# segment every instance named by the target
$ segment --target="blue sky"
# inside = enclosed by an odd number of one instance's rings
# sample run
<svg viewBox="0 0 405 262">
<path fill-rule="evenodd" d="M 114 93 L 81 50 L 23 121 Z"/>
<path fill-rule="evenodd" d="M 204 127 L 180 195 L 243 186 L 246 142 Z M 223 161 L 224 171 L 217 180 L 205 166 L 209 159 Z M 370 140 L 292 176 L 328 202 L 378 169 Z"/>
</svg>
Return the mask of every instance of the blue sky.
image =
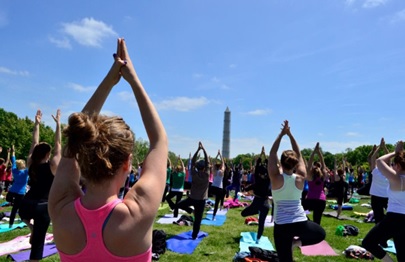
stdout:
<svg viewBox="0 0 405 262">
<path fill-rule="evenodd" d="M 231 157 L 244 153 L 260 153 L 262 145 L 269 151 L 284 119 L 288 119 L 293 133 L 302 148 L 313 147 L 318 140 L 324 150 L 335 153 L 366 144 L 378 144 L 382 136 L 388 144 L 404 138 L 405 128 L 403 100 L 405 96 L 405 0 L 321 0 L 195 1 L 191 0 L 155 1 L 49 1 L 21 1 L 1 0 L 0 5 L 0 30 L 1 34 L 0 63 L 1 108 L 33 119 L 37 108 L 42 109 L 45 125 L 55 126 L 51 116 L 59 107 L 62 112 L 62 122 L 66 123 L 70 113 L 81 110 L 112 64 L 117 37 L 124 37 L 139 77 L 158 110 L 169 137 L 169 150 L 184 157 L 197 149 L 198 141 L 202 141 L 210 155 L 215 156 L 218 149 L 222 149 L 223 113 L 228 106 L 231 111 Z M 104 114 L 123 116 L 139 138 L 147 139 L 134 98 L 128 85 L 123 80 L 113 89 L 103 109 Z M 289 148 L 289 140 L 282 140 L 281 149 Z"/>
</svg>

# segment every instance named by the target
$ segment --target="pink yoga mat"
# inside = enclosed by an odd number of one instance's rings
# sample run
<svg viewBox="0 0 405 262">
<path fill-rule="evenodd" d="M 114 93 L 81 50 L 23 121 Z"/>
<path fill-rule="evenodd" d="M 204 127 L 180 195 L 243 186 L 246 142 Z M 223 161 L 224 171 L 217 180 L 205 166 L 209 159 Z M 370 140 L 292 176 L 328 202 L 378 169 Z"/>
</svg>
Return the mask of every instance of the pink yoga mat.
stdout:
<svg viewBox="0 0 405 262">
<path fill-rule="evenodd" d="M 332 248 L 324 239 L 323 241 L 319 243 L 314 245 L 304 246 L 300 247 L 301 249 L 302 254 L 308 256 L 336 256 L 338 255 Z"/>
</svg>

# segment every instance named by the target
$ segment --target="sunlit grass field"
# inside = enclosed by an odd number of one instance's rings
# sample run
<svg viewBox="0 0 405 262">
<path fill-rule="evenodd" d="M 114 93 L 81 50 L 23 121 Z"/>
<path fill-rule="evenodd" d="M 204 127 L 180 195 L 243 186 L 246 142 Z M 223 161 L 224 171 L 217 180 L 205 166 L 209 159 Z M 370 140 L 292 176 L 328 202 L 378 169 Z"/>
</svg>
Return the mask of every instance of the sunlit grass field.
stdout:
<svg viewBox="0 0 405 262">
<path fill-rule="evenodd" d="M 210 226 L 202 225 L 200 230 L 208 233 L 207 237 L 203 239 L 192 255 L 184 255 L 175 253 L 168 250 L 158 260 L 164 262 L 169 261 L 191 261 L 195 262 L 202 261 L 232 261 L 235 253 L 239 251 L 239 247 L 240 233 L 249 231 L 256 232 L 258 226 L 249 226 L 244 224 L 245 219 L 239 214 L 244 208 L 231 208 L 227 214 L 227 218 L 223 226 Z M 370 223 L 362 223 L 354 221 L 344 220 L 338 220 L 334 218 L 323 216 L 321 224 L 324 228 L 326 232 L 326 240 L 336 252 L 339 256 L 321 256 L 313 257 L 303 256 L 298 248 L 294 250 L 294 261 L 320 261 L 324 262 L 329 261 L 351 261 L 341 253 L 350 245 L 361 245 L 361 241 L 374 224 Z M 172 224 L 166 225 L 155 223 L 154 228 L 164 230 L 169 238 L 172 236 L 192 229 L 192 227 L 180 226 Z M 351 224 L 359 227 L 359 235 L 343 237 L 335 235 L 335 231 L 338 225 L 343 225 L 346 224 Z M 25 227 L 24 229 L 18 229 L 8 232 L 0 234 L 0 242 L 2 243 L 13 239 L 18 236 L 28 234 L 29 230 Z M 365 213 L 370 212 L 370 208 L 360 206 L 364 203 L 369 203 L 370 199 L 366 198 L 361 200 L 354 208 L 353 211 L 343 211 L 344 215 L 355 217 L 354 211 Z M 166 203 L 158 212 L 156 221 L 163 215 L 171 213 Z M 274 245 L 273 232 L 273 227 L 266 227 L 264 233 Z M 60 261 L 58 255 L 54 255 L 43 259 L 43 261 Z M 6 256 L 1 256 L 0 261 L 9 261 Z M 10 211 L 12 207 L 5 207 L 2 211 Z M 359 222 L 363 220 L 363 217 L 358 217 Z M 52 233 L 52 227 L 47 231 Z M 327 207 L 325 211 L 332 211 Z M 308 216 L 312 220 L 312 213 Z M 393 259 L 396 256 L 392 255 Z"/>
</svg>

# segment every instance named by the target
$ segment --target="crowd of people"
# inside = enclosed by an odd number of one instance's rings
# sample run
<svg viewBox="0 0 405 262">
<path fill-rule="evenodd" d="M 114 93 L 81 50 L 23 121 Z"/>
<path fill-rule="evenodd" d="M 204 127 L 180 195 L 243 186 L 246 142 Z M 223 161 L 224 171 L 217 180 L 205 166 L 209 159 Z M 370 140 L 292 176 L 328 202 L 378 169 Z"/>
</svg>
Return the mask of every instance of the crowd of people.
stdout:
<svg viewBox="0 0 405 262">
<path fill-rule="evenodd" d="M 357 169 L 357 182 L 352 168 L 346 159 L 336 160 L 332 171 L 327 167 L 318 142 L 307 161 L 302 155 L 299 146 L 291 131 L 289 122 L 285 121 L 267 156 L 264 147 L 250 166 L 245 169 L 241 161 L 237 163 L 223 157 L 219 149 L 214 159 L 209 156 L 201 141 L 194 154 L 185 164 L 179 155 L 174 163 L 168 158 L 168 141 L 164 127 L 156 110 L 135 71 L 124 40 L 119 38 L 113 65 L 81 112 L 71 114 L 66 127 L 61 131 L 59 110 L 52 116 L 56 124 L 54 146 L 39 141 L 42 113 L 39 109 L 35 116 L 31 147 L 27 159 L 15 159 L 15 145 L 10 145 L 6 159 L 0 159 L 1 190 L 6 191 L 6 200 L 12 204 L 9 226 L 13 226 L 17 213 L 31 231 L 31 249 L 30 260 L 35 261 L 42 259 L 45 236 L 51 221 L 56 245 L 62 261 L 89 260 L 100 258 L 104 261 L 151 261 L 151 251 L 153 223 L 160 205 L 167 200 L 174 217 L 178 217 L 179 208 L 194 216 L 192 238 L 196 239 L 200 230 L 204 210 L 209 196 L 215 197 L 212 220 L 216 219 L 217 212 L 223 208 L 225 198 L 231 196 L 236 201 L 241 192 L 254 197 L 252 203 L 241 211 L 241 217 L 259 215 L 256 243 L 259 243 L 264 231 L 265 220 L 271 209 L 274 220 L 274 242 L 280 261 L 292 261 L 293 247 L 316 244 L 325 239 L 326 234 L 321 222 L 327 197 L 335 197 L 338 205 L 337 216 L 341 215 L 343 203 L 358 190 L 371 195 L 371 204 L 375 219 L 375 225 L 363 240 L 363 246 L 378 258 L 387 261 L 393 261 L 382 248 L 389 238 L 393 238 L 397 252 L 397 261 L 405 261 L 405 229 L 400 225 L 405 218 L 405 155 L 402 141 L 397 142 L 395 152 L 389 152 L 383 138 L 378 146 L 374 146 L 368 157 L 371 173 L 367 175 L 362 168 Z M 134 134 L 122 118 L 101 115 L 100 111 L 111 90 L 122 78 L 127 81 L 136 99 L 150 146 L 147 155 L 137 167 L 133 168 Z M 282 137 L 287 137 L 291 143 L 291 148 L 277 156 Z M 305 210 L 313 210 L 313 220 L 309 220 Z M 62 146 L 62 133 L 67 142 Z"/>
</svg>

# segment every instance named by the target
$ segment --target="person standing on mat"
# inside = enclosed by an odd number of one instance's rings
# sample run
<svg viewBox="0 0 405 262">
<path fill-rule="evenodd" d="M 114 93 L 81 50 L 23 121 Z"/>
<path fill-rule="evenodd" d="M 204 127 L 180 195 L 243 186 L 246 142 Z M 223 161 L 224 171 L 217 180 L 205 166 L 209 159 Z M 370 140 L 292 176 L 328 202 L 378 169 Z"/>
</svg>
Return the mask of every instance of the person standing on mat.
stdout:
<svg viewBox="0 0 405 262">
<path fill-rule="evenodd" d="M 297 246 L 303 246 L 316 244 L 325 239 L 325 231 L 320 225 L 308 220 L 304 210 L 301 204 L 301 196 L 306 176 L 306 168 L 298 144 L 291 132 L 289 124 L 285 119 L 280 133 L 277 137 L 270 151 L 268 163 L 268 171 L 271 181 L 271 185 L 274 207 L 274 235 L 275 245 L 279 258 L 280 262 L 289 262 L 293 261 L 293 248 Z M 278 166 L 279 160 L 277 154 L 282 137 L 286 135 L 290 138 L 292 150 L 283 151 L 280 159 L 281 171 Z"/>
<path fill-rule="evenodd" d="M 196 239 L 200 230 L 201 223 L 205 206 L 206 199 L 208 198 L 208 193 L 210 170 L 210 165 L 207 153 L 201 142 L 199 141 L 198 148 L 193 156 L 191 164 L 192 166 L 192 179 L 190 193 L 186 199 L 182 200 L 177 204 L 177 208 L 185 210 L 187 213 L 191 214 L 193 211 L 190 206 L 194 207 L 194 219 L 192 237 L 194 239 Z M 197 160 L 198 153 L 202 150 L 204 155 L 204 160 Z"/>
<path fill-rule="evenodd" d="M 376 164 L 376 159 L 380 150 L 384 150 L 384 154 L 388 154 L 389 152 L 385 144 L 384 138 L 382 138 L 378 147 L 375 144 L 369 156 L 369 160 L 370 170 L 372 170 L 372 180 L 370 189 L 371 201 L 371 206 L 373 211 L 374 219 L 376 224 L 380 222 L 384 218 L 385 214 L 384 213 L 387 208 L 388 202 L 388 192 L 389 182 L 387 178 L 381 173 Z"/>
<path fill-rule="evenodd" d="M 396 145 L 395 151 L 384 155 L 377 159 L 376 164 L 382 175 L 386 177 L 389 181 L 388 194 L 388 202 L 387 213 L 383 219 L 370 230 L 362 242 L 362 246 L 373 254 L 374 256 L 383 261 L 394 261 L 382 247 L 380 243 L 386 243 L 389 239 L 393 238 L 396 252 L 397 261 L 405 261 L 405 228 L 403 224 L 405 220 L 405 158 L 404 145 L 403 141 L 399 141 Z"/>
<path fill-rule="evenodd" d="M 225 168 L 225 165 L 224 160 L 220 152 L 220 150 L 218 150 L 218 155 L 217 153 L 216 160 L 219 157 L 220 164 L 216 162 L 213 166 L 213 181 L 211 187 L 212 192 L 215 197 L 215 201 L 213 215 L 212 219 L 215 220 L 215 216 L 216 216 L 219 205 L 221 204 L 221 210 L 223 206 L 224 195 L 223 184 L 223 180 Z"/>
<path fill-rule="evenodd" d="M 342 168 L 337 169 L 337 161 L 335 157 L 334 167 L 335 173 L 334 178 L 335 176 L 335 182 L 333 183 L 335 195 L 336 195 L 337 203 L 337 214 L 336 218 L 339 218 L 341 214 L 342 210 L 343 203 L 346 202 L 347 196 L 348 187 L 348 183 L 346 182 L 345 169 L 346 171 L 345 164 L 345 158 L 343 158 L 343 161 Z"/>
<path fill-rule="evenodd" d="M 6 196 L 6 201 L 12 203 L 12 209 L 10 214 L 9 227 L 10 228 L 13 226 L 16 214 L 19 209 L 21 205 L 22 200 L 26 194 L 27 188 L 28 179 L 29 175 L 26 166 L 25 160 L 20 159 L 16 160 L 15 153 L 15 147 L 16 146 L 12 145 L 11 150 L 11 160 L 12 166 L 13 182 Z"/>
<path fill-rule="evenodd" d="M 307 173 L 308 189 L 308 193 L 306 197 L 303 201 L 303 206 L 305 210 L 313 210 L 313 221 L 320 225 L 322 216 L 326 206 L 326 197 L 324 189 L 325 185 L 324 184 L 328 174 L 322 153 L 319 146 L 319 141 L 315 147 L 311 154 L 307 164 Z M 314 157 L 316 153 L 320 161 L 314 162 Z"/>
<path fill-rule="evenodd" d="M 185 168 L 184 164 L 179 155 L 177 161 L 176 168 L 173 173 L 172 171 L 171 178 L 171 186 L 169 194 L 166 197 L 166 201 L 168 202 L 170 209 L 174 210 L 174 217 L 178 217 L 178 210 L 177 205 L 180 201 L 183 195 L 184 188 L 185 174 Z M 177 202 L 173 203 L 172 198 L 176 196 L 176 201 Z"/>
<path fill-rule="evenodd" d="M 166 131 L 154 106 L 143 86 L 134 68 L 128 53 L 124 39 L 119 38 L 117 42 L 117 52 L 114 56 L 114 63 L 109 71 L 81 112 L 71 114 L 64 132 L 67 139 L 63 154 L 51 191 L 49 201 L 49 210 L 52 218 L 54 239 L 62 261 L 131 261 L 148 262 L 152 260 L 152 237 L 153 225 L 165 187 L 168 146 Z M 127 81 L 131 88 L 138 105 L 144 128 L 149 139 L 149 149 L 143 162 L 141 178 L 127 193 L 123 199 L 118 199 L 118 192 L 132 169 L 135 138 L 130 128 L 121 117 L 100 115 L 101 109 L 113 87 L 118 83 L 122 76 Z M 80 190 L 80 176 L 85 177 L 87 189 L 85 194 Z"/>
<path fill-rule="evenodd" d="M 53 154 L 51 158 L 52 148 L 48 143 L 43 142 L 39 142 L 40 132 L 40 125 L 42 118 L 42 112 L 37 109 L 35 120 L 32 142 L 27 162 L 29 176 L 29 180 L 28 184 L 30 188 L 23 198 L 19 211 L 19 215 L 23 222 L 26 223 L 31 232 L 30 241 L 31 245 L 30 260 L 33 261 L 42 259 L 46 234 L 51 221 L 48 211 L 48 204 L 49 194 L 61 157 L 61 147 L 60 111 L 58 108 L 56 115 L 52 116 L 56 124 Z M 32 219 L 34 223 L 31 223 Z"/>
<path fill-rule="evenodd" d="M 269 198 L 271 194 L 270 185 L 270 180 L 265 159 L 265 150 L 262 146 L 262 150 L 260 155 L 256 162 L 254 170 L 254 183 L 246 187 L 244 191 L 253 191 L 254 198 L 251 204 L 242 211 L 241 214 L 244 217 L 259 214 L 259 221 L 257 235 L 256 243 L 259 243 L 261 237 L 263 233 L 265 221 L 270 209 Z"/>
<path fill-rule="evenodd" d="M 170 190 L 171 182 L 171 176 L 173 168 L 172 169 L 172 164 L 170 158 L 168 158 L 167 161 L 166 179 L 166 184 L 164 192 L 162 198 L 161 205 L 162 207 L 165 201 L 167 195 Z"/>
</svg>

